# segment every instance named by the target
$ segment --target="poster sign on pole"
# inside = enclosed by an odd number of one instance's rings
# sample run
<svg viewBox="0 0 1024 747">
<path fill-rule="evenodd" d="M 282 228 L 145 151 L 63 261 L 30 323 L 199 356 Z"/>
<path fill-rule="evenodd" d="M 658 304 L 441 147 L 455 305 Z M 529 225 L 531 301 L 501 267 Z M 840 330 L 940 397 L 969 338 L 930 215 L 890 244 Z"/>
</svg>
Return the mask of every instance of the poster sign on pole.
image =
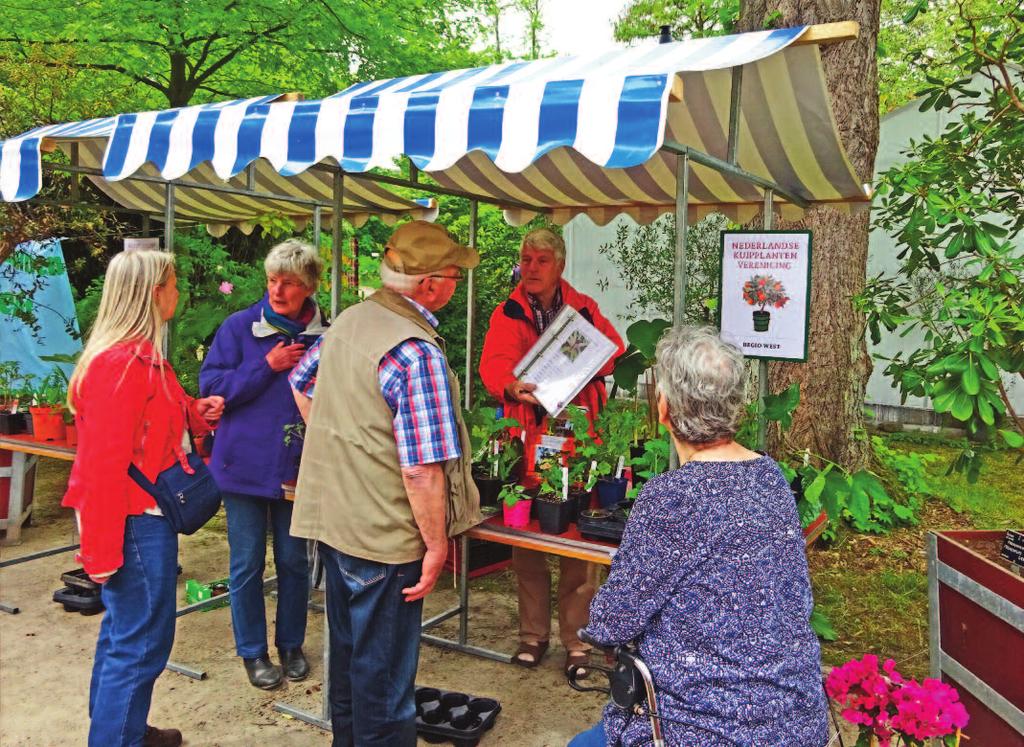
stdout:
<svg viewBox="0 0 1024 747">
<path fill-rule="evenodd" d="M 810 231 L 722 231 L 722 266 L 719 299 L 720 328 L 722 339 L 741 347 L 745 357 L 800 362 L 806 362 L 810 296 L 811 236 Z"/>
</svg>

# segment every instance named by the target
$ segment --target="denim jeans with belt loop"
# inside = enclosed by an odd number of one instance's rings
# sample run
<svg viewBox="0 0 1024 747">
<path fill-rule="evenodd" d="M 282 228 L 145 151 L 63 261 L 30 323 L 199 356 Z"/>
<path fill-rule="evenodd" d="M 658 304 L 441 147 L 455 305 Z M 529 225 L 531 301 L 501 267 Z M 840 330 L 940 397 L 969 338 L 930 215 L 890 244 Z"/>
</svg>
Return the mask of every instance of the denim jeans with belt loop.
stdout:
<svg viewBox="0 0 1024 747">
<path fill-rule="evenodd" d="M 407 603 L 401 590 L 415 585 L 421 576 L 422 560 L 401 564 L 384 564 L 351 556 L 320 543 L 319 547 L 327 582 L 326 606 L 330 631 L 330 670 L 329 693 L 334 747 L 416 747 L 415 703 L 415 677 L 418 665 L 423 599 Z"/>
<path fill-rule="evenodd" d="M 90 726 L 88 740 L 89 747 L 136 747 L 142 744 L 155 681 L 164 669 L 172 649 L 175 628 L 178 537 L 164 517 L 144 514 L 127 517 L 124 536 L 123 565 L 101 588 L 101 596 L 106 609 L 100 628 L 93 668 L 89 701 Z"/>
</svg>

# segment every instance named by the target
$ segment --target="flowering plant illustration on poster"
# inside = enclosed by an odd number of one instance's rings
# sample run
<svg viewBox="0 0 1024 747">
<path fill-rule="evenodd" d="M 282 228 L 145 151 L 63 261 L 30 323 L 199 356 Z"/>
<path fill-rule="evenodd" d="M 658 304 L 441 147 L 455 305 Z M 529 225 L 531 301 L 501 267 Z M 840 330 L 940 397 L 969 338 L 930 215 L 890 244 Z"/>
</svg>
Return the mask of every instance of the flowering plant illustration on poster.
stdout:
<svg viewBox="0 0 1024 747">
<path fill-rule="evenodd" d="M 767 332 L 770 321 L 770 312 L 766 311 L 767 306 L 777 309 L 782 309 L 790 299 L 786 294 L 783 284 L 770 275 L 755 275 L 744 283 L 742 289 L 743 300 L 749 305 L 759 307 L 752 315 L 754 332 Z"/>
</svg>

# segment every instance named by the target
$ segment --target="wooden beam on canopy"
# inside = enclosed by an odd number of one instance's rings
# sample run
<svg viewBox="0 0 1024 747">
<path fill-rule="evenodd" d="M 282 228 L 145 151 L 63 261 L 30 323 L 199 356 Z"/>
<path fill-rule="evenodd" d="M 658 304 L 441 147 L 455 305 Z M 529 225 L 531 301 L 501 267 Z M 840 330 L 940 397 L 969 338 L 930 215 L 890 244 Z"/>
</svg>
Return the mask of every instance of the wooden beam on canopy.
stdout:
<svg viewBox="0 0 1024 747">
<path fill-rule="evenodd" d="M 792 42 L 791 46 L 814 44 L 821 46 L 857 39 L 859 35 L 860 27 L 859 23 L 854 21 L 843 21 L 839 22 L 811 25 L 801 34 L 799 38 Z"/>
</svg>

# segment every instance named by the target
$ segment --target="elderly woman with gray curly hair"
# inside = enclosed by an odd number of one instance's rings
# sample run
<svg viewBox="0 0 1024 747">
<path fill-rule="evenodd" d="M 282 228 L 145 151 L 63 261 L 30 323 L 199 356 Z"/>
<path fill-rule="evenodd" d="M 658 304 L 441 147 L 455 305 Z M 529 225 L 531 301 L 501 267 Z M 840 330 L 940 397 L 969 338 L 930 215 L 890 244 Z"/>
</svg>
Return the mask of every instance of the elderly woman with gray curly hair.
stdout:
<svg viewBox="0 0 1024 747">
<path fill-rule="evenodd" d="M 670 430 L 681 467 L 649 480 L 636 501 L 608 579 L 592 601 L 586 636 L 607 645 L 635 642 L 654 679 L 666 744 L 699 746 L 738 745 L 818 747 L 827 743 L 827 707 L 822 687 L 819 644 L 809 622 L 813 604 L 802 534 L 792 492 L 776 461 L 748 450 L 734 440 L 744 402 L 745 371 L 741 351 L 721 341 L 713 328 L 684 328 L 667 331 L 657 348 L 658 420 Z M 607 706 L 601 724 L 571 740 L 570 746 L 651 744 L 650 720 Z"/>
<path fill-rule="evenodd" d="M 224 496 L 230 557 L 230 599 L 235 643 L 251 685 L 264 689 L 276 688 L 285 678 L 296 682 L 306 677 L 310 668 L 301 648 L 304 641 L 309 590 L 306 541 L 290 534 L 292 503 L 284 498 L 281 483 L 296 480 L 302 448 L 302 438 L 290 437 L 302 421 L 287 380 L 290 372 L 306 350 L 327 329 L 314 299 L 324 265 L 314 247 L 292 238 L 273 247 L 264 261 L 267 293 L 253 305 L 229 316 L 218 330 L 199 375 L 201 392 L 223 396 L 226 410 L 213 447 L 210 468 Z M 263 582 L 268 529 L 272 534 L 278 589 L 275 638 L 281 665 L 274 665 L 269 656 Z"/>
</svg>

